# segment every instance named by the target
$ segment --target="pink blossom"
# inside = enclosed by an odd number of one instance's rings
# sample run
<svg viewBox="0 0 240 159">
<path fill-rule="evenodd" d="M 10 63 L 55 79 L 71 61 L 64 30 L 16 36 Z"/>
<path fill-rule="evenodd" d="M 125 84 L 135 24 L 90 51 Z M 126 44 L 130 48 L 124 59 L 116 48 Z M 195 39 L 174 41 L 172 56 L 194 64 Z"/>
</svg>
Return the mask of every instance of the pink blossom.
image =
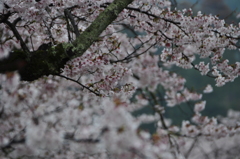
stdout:
<svg viewBox="0 0 240 159">
<path fill-rule="evenodd" d="M 229 82 L 233 82 L 240 74 L 240 62 L 231 63 L 229 59 L 225 59 L 224 53 L 228 49 L 239 51 L 237 46 L 240 33 L 239 25 L 227 24 L 216 16 L 203 14 L 199 11 L 196 16 L 191 9 L 177 10 L 171 10 L 171 3 L 167 0 L 135 0 L 122 11 L 90 45 L 85 51 L 81 52 L 81 48 L 94 37 L 95 33 L 85 41 L 76 41 L 88 32 L 94 32 L 104 25 L 100 23 L 96 24 L 95 20 L 115 2 L 120 4 L 120 0 L 104 0 L 2 0 L 0 4 L 1 19 L 0 28 L 1 32 L 0 43 L 0 73 L 0 157 L 5 158 L 72 158 L 101 159 L 112 158 L 125 159 L 132 158 L 136 159 L 147 158 L 151 159 L 200 158 L 213 158 L 216 151 L 221 150 L 221 158 L 232 158 L 238 156 L 240 124 L 239 112 L 230 110 L 226 116 L 217 118 L 205 116 L 201 113 L 206 107 L 206 101 L 201 101 L 203 95 L 197 90 L 189 88 L 186 78 L 177 73 L 174 68 L 194 69 L 202 75 L 215 78 L 216 86 L 220 87 Z M 35 54 L 40 53 L 47 57 L 51 55 L 58 61 L 60 57 L 61 69 L 58 73 L 47 74 L 33 81 L 23 81 L 22 74 L 24 70 L 25 63 L 8 61 L 2 65 L 3 59 L 15 53 L 30 53 L 29 58 L 33 58 Z M 174 124 L 171 120 L 166 118 L 168 109 L 166 107 L 175 107 L 181 105 L 188 106 L 192 113 L 188 114 L 191 120 L 183 120 L 180 127 Z M 142 124 L 155 123 L 154 132 L 150 134 L 149 130 L 142 129 Z M 151 110 L 151 114 L 144 113 L 136 116 L 133 114 L 147 107 Z M 214 90 L 208 83 L 202 93 L 209 93 Z M 52 43 L 47 50 L 37 49 L 43 44 Z M 64 47 L 59 50 L 56 50 L 60 43 Z M 50 70 L 54 68 L 51 64 L 46 63 Z M 67 58 L 62 59 L 62 54 L 68 54 Z M 27 64 L 29 59 L 23 57 Z M 121 5 L 128 1 L 122 0 Z M 88 29 L 93 25 L 95 29 Z M 44 58 L 39 60 L 46 62 Z M 113 15 L 117 13 L 114 9 Z M 104 21 L 105 16 L 100 20 Z M 225 148 L 224 144 L 230 147 Z M 215 147 L 213 143 L 218 143 Z"/>
</svg>

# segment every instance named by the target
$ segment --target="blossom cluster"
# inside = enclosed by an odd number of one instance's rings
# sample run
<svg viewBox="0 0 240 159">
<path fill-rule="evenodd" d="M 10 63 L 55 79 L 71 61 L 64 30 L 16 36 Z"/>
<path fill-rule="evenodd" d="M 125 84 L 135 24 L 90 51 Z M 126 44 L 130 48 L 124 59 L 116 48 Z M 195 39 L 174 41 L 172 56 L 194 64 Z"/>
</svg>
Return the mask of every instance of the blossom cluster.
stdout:
<svg viewBox="0 0 240 159">
<path fill-rule="evenodd" d="M 75 158 L 99 159 L 114 158 L 125 159 L 130 158 L 139 159 L 144 158 L 155 159 L 162 158 L 166 159 L 183 158 L 204 158 L 198 150 L 203 141 L 208 146 L 214 141 L 222 143 L 226 140 L 238 138 L 240 132 L 239 121 L 239 112 L 229 111 L 227 118 L 210 118 L 201 114 L 206 105 L 206 101 L 202 101 L 202 94 L 187 87 L 185 78 L 167 69 L 173 66 L 181 67 L 185 69 L 195 68 L 201 75 L 215 78 L 216 86 L 222 86 L 226 83 L 234 81 L 240 74 L 240 63 L 230 64 L 228 60 L 223 58 L 225 49 L 237 49 L 237 45 L 240 28 L 233 25 L 228 25 L 217 17 L 212 15 L 204 15 L 200 12 L 194 17 L 191 9 L 179 11 L 170 9 L 171 2 L 165 0 L 135 0 L 125 8 L 111 24 L 106 28 L 95 42 L 80 56 L 67 61 L 60 74 L 46 76 L 30 82 L 22 81 L 18 72 L 9 72 L 0 74 L 0 156 L 7 158 Z M 77 37 L 74 27 L 78 29 L 80 36 L 113 0 L 10 0 L 2 0 L 0 6 L 1 17 L 10 14 L 7 20 L 11 23 L 15 30 L 1 22 L 0 57 L 6 57 L 12 49 L 21 49 L 21 43 L 16 35 L 16 29 L 21 37 L 30 51 L 35 51 L 41 44 L 50 42 L 54 45 L 72 43 Z M 182 121 L 182 126 L 173 125 L 170 120 L 164 118 L 165 107 L 173 107 L 183 103 L 193 103 L 192 108 L 193 115 L 190 121 Z M 155 122 L 157 128 L 153 134 L 141 129 L 141 124 Z M 151 107 L 154 113 L 135 116 L 133 114 L 147 106 Z M 211 93 L 214 89 L 208 84 L 202 93 Z M 158 96 L 155 92 L 160 86 L 164 93 Z M 231 145 L 237 147 L 240 141 L 236 140 Z M 207 150 L 215 151 L 217 147 L 212 147 Z M 238 151 L 231 151 L 231 155 L 235 155 Z M 195 59 L 201 59 L 197 64 Z M 229 153 L 229 148 L 223 150 Z"/>
</svg>

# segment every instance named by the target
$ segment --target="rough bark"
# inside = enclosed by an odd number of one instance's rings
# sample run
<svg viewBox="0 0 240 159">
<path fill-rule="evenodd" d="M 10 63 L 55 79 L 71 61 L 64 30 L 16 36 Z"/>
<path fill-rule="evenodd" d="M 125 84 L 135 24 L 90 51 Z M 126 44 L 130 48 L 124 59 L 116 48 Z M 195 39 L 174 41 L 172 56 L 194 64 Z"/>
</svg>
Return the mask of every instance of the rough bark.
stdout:
<svg viewBox="0 0 240 159">
<path fill-rule="evenodd" d="M 122 10 L 128 6 L 134 0 L 116 0 L 112 3 L 103 11 L 100 14 L 90 26 L 81 34 L 76 39 L 72 44 L 59 44 L 55 47 L 49 46 L 45 49 L 40 48 L 36 51 L 29 53 L 26 48 L 22 48 L 22 50 L 14 50 L 8 58 L 2 59 L 0 61 L 0 73 L 5 73 L 5 72 L 18 70 L 20 74 L 22 80 L 28 81 L 32 81 L 37 79 L 45 75 L 51 75 L 49 74 L 55 75 L 61 73 L 61 68 L 63 68 L 65 63 L 72 58 L 82 56 L 87 49 L 96 41 L 98 40 L 99 36 L 107 27 L 110 24 L 117 18 L 118 14 L 122 12 Z M 0 19 L 0 23 L 4 23 L 7 25 L 10 25 L 5 22 L 8 22 L 6 17 L 2 16 Z"/>
</svg>

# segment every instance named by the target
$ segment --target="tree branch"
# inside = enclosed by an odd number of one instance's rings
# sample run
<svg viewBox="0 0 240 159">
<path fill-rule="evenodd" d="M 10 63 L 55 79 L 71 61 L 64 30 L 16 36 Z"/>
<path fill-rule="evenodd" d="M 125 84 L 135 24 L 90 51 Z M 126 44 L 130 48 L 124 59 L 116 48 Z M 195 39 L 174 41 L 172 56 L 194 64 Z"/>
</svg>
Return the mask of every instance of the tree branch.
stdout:
<svg viewBox="0 0 240 159">
<path fill-rule="evenodd" d="M 29 60 L 30 57 L 30 52 L 28 48 L 23 40 L 21 36 L 16 28 L 16 23 L 22 19 L 18 18 L 12 23 L 7 20 L 4 22 L 5 24 L 9 26 L 12 31 L 14 35 L 17 39 L 18 41 L 19 39 L 21 47 Z"/>
<path fill-rule="evenodd" d="M 90 88 L 75 80 L 68 77 L 62 75 L 58 75 L 58 76 L 66 79 L 76 83 L 78 84 L 92 93 L 98 96 L 101 96 L 101 94 L 95 91 L 90 89 Z"/>
<path fill-rule="evenodd" d="M 8 59 L 8 58 L 0 60 L 0 68 L 0 73 L 4 73 L 7 71 L 12 71 L 17 70 L 20 72 L 21 80 L 32 81 L 37 79 L 45 75 L 59 75 L 61 72 L 61 68 L 63 68 L 65 63 L 69 60 L 79 56 L 83 55 L 86 50 L 96 41 L 97 41 L 100 35 L 107 27 L 110 24 L 117 18 L 118 14 L 122 12 L 122 10 L 128 6 L 134 0 L 115 0 L 104 10 L 100 14 L 84 32 L 78 36 L 74 42 L 72 47 L 65 48 L 63 44 L 59 44 L 54 47 L 50 47 L 45 50 L 39 50 L 31 52 L 28 49 L 16 28 L 15 29 L 15 25 L 20 19 L 16 19 L 14 23 L 9 23 L 8 19 L 11 15 L 11 13 L 6 14 L 0 16 L 0 23 L 6 23 L 10 27 L 13 32 L 15 37 L 19 40 L 22 48 L 22 50 L 18 50 L 13 52 L 12 59 Z M 20 70 L 18 66 L 19 55 L 22 54 L 20 58 L 23 61 L 24 65 Z M 9 61 L 14 63 L 14 66 L 9 69 L 3 68 Z M 72 19 L 68 16 L 70 20 Z"/>
<path fill-rule="evenodd" d="M 75 25 L 75 21 L 73 17 L 67 8 L 66 10 L 65 8 L 64 12 L 66 16 L 66 19 L 67 17 L 70 21 L 74 30 L 74 32 L 78 38 L 80 35 L 80 33 L 76 24 Z"/>
<path fill-rule="evenodd" d="M 76 57 L 81 56 L 92 44 L 93 43 L 98 40 L 98 38 L 102 32 L 106 29 L 109 24 L 110 24 L 117 18 L 118 14 L 122 12 L 124 8 L 125 8 L 134 0 L 114 0 L 105 10 L 100 13 L 100 14 L 88 28 L 78 37 L 77 38 L 73 43 L 76 48 L 77 49 L 73 49 L 78 53 L 72 58 Z"/>
</svg>

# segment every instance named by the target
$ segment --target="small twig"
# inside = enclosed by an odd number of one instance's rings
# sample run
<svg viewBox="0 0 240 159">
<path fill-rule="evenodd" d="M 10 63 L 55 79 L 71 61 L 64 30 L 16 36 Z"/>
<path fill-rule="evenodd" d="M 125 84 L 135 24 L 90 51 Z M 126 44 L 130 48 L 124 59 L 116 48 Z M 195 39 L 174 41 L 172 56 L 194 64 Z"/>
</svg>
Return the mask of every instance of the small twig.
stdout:
<svg viewBox="0 0 240 159">
<path fill-rule="evenodd" d="M 78 38 L 80 35 L 80 33 L 76 24 L 75 25 L 75 21 L 72 15 L 67 8 L 66 10 L 65 8 L 64 12 L 67 17 L 67 19 L 68 17 L 70 21 L 74 30 L 74 32 Z"/>
<path fill-rule="evenodd" d="M 52 39 L 52 43 L 55 44 L 55 39 L 53 37 L 50 27 L 47 26 L 47 22 L 43 21 L 45 26 L 47 29 L 50 39 Z"/>
<path fill-rule="evenodd" d="M 139 56 L 149 51 L 152 47 L 156 45 L 158 43 L 155 43 L 149 47 L 144 51 L 138 54 L 134 55 L 135 54 L 137 50 L 134 51 L 130 54 L 124 58 L 120 60 L 113 61 L 113 60 L 110 62 L 115 63 L 120 62 L 127 61 L 131 59 Z"/>
<path fill-rule="evenodd" d="M 212 32 L 217 33 L 220 37 L 224 37 L 224 36 L 230 39 L 232 39 L 239 40 L 240 38 L 240 36 L 236 37 L 230 36 L 232 35 L 226 35 L 228 34 L 222 35 L 219 31 L 215 30 L 212 30 Z"/>
<path fill-rule="evenodd" d="M 175 39 L 169 37 L 166 35 L 160 30 L 158 30 L 165 38 L 172 41 L 173 40 Z"/>
<path fill-rule="evenodd" d="M 195 66 L 196 65 L 192 62 L 189 63 L 193 66 L 194 69 L 200 72 L 200 70 Z M 215 76 L 213 76 L 209 74 L 210 71 L 205 75 L 211 78 L 218 78 Z M 187 59 L 189 61 L 190 61 L 188 57 L 188 56 L 183 53 L 182 52 L 183 57 Z"/>
<path fill-rule="evenodd" d="M 88 90 L 92 93 L 93 93 L 98 96 L 101 96 L 101 94 L 96 92 L 92 90 L 88 87 L 79 82 L 75 80 L 70 78 L 63 75 L 57 75 L 59 76 L 66 79 L 74 82 L 78 84 L 84 88 Z"/>
<path fill-rule="evenodd" d="M 130 10 L 131 10 L 146 14 L 147 15 L 151 17 L 158 18 L 164 20 L 164 21 L 172 23 L 176 25 L 180 24 L 180 22 L 176 22 L 169 19 L 159 17 L 155 15 L 150 13 L 147 11 L 142 11 L 141 9 L 137 8 L 129 7 L 124 8 Z M 108 7 L 107 6 L 111 4 L 112 3 L 105 3 L 102 5 L 99 6 L 104 8 Z"/>
<path fill-rule="evenodd" d="M 185 155 L 185 158 L 187 159 L 189 156 L 191 152 L 196 144 L 198 140 L 198 137 L 197 139 L 196 137 L 191 145 L 190 149 L 189 149 Z"/>
<path fill-rule="evenodd" d="M 126 7 L 126 9 L 136 11 L 147 15 L 151 17 L 161 19 L 167 22 L 173 23 L 173 24 L 177 25 L 182 24 L 180 22 L 176 22 L 169 19 L 163 18 L 160 17 L 150 13 L 146 11 L 143 11 L 138 8 L 128 7 Z"/>
<path fill-rule="evenodd" d="M 237 12 L 238 9 L 236 7 L 235 10 L 234 10 L 228 15 L 223 19 L 225 20 L 231 17 L 232 15 L 233 17 L 233 14 Z"/>
<path fill-rule="evenodd" d="M 19 19 L 18 17 L 14 22 L 14 23 L 9 22 L 7 19 L 4 23 L 9 26 L 12 31 L 14 35 L 17 39 L 18 40 L 20 41 L 20 44 L 25 53 L 26 53 L 28 59 L 29 57 L 30 59 L 30 52 L 28 48 L 23 40 L 21 36 L 16 28 L 15 24 L 13 24 L 16 23 L 20 20 Z"/>
<path fill-rule="evenodd" d="M 192 9 L 198 4 L 199 0 L 198 0 L 189 8 L 193 8 Z"/>
<path fill-rule="evenodd" d="M 70 28 L 72 27 L 70 27 L 68 19 L 66 14 L 65 14 L 67 26 L 68 40 L 71 41 Z"/>
</svg>

